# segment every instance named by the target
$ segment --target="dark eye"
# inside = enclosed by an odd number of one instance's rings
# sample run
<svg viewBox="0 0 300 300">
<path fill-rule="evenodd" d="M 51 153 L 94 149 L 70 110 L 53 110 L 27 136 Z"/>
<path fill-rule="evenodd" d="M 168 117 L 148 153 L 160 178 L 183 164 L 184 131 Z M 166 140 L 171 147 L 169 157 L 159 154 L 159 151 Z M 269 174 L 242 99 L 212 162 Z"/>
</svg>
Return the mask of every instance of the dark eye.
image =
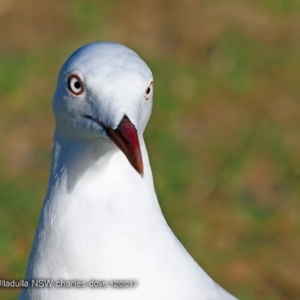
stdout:
<svg viewBox="0 0 300 300">
<path fill-rule="evenodd" d="M 151 82 L 147 88 L 145 92 L 146 93 L 145 98 L 147 101 L 150 99 L 150 95 L 152 91 L 153 87 L 153 81 L 151 81 Z"/>
<path fill-rule="evenodd" d="M 68 77 L 68 87 L 71 93 L 77 96 L 83 93 L 84 91 L 84 86 L 79 76 L 75 74 L 73 74 Z"/>
</svg>

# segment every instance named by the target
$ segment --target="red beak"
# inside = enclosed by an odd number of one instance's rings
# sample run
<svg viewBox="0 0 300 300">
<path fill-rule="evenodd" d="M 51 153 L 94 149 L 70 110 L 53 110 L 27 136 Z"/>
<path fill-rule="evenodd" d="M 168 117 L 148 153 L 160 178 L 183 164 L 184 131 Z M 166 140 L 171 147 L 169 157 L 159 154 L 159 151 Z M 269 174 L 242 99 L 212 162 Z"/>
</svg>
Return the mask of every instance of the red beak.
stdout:
<svg viewBox="0 0 300 300">
<path fill-rule="evenodd" d="M 135 127 L 131 122 L 127 116 L 125 115 L 116 129 L 114 130 L 108 127 L 104 126 L 110 139 L 116 144 L 125 155 L 133 167 L 139 174 L 143 176 L 143 163 L 142 158 L 139 141 L 137 131 Z"/>
</svg>

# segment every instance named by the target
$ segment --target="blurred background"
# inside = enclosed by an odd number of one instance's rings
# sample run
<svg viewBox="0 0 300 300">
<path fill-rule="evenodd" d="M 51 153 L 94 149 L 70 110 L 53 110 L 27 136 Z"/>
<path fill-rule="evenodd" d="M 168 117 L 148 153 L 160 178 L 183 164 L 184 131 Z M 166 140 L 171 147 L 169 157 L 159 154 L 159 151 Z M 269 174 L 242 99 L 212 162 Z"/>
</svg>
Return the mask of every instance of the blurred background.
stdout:
<svg viewBox="0 0 300 300">
<path fill-rule="evenodd" d="M 156 188 L 162 209 L 170 226 L 194 258 L 219 284 L 241 299 L 254 300 L 300 299 L 300 36 L 300 0 L 154 0 L 150 1 L 42 0 L 29 0 L 22 2 L 15 0 L 1 0 L 0 5 L 0 248 L 0 278 L 13 279 L 23 278 L 34 233 L 47 186 L 54 122 L 51 110 L 51 102 L 56 83 L 56 77 L 63 62 L 77 47 L 89 42 L 103 40 L 121 42 L 134 49 L 153 69 L 155 81 L 154 111 L 146 132 L 146 140 L 150 154 Z M 1 288 L 0 299 L 16 300 L 19 290 Z"/>
</svg>

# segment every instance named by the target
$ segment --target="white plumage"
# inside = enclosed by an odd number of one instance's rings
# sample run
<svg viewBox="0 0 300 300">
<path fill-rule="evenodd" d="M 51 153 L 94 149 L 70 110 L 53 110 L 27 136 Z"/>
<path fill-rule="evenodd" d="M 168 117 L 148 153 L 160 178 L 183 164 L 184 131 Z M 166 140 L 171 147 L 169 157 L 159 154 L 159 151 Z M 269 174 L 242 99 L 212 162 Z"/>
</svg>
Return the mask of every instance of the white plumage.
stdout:
<svg viewBox="0 0 300 300">
<path fill-rule="evenodd" d="M 42 210 L 30 256 L 26 275 L 26 279 L 79 280 L 138 280 L 138 285 L 133 288 L 118 289 L 112 288 L 30 288 L 21 290 L 20 300 L 122 300 L 193 300 L 236 299 L 216 284 L 197 264 L 177 239 L 164 219 L 154 189 L 151 170 L 143 137 L 143 132 L 151 114 L 153 89 L 152 84 L 153 80 L 151 71 L 141 58 L 134 52 L 123 45 L 103 42 L 86 45 L 73 53 L 61 69 L 53 102 L 53 110 L 56 121 L 49 186 Z"/>
</svg>

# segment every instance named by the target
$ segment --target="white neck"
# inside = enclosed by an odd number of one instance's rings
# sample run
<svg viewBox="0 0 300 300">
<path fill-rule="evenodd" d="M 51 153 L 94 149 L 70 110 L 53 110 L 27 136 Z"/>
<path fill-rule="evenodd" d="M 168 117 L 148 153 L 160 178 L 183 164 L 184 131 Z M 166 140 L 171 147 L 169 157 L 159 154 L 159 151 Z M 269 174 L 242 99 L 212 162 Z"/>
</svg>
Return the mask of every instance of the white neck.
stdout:
<svg viewBox="0 0 300 300">
<path fill-rule="evenodd" d="M 90 277 L 92 273 L 87 261 L 81 261 L 83 252 L 89 257 L 94 266 L 96 260 L 106 259 L 107 252 L 114 251 L 109 247 L 115 247 L 118 242 L 118 236 L 112 237 L 118 232 L 111 232 L 111 241 L 106 241 L 106 235 L 109 230 L 113 231 L 119 226 L 131 233 L 143 235 L 142 225 L 146 220 L 164 222 L 163 217 L 154 190 L 150 165 L 147 152 L 143 138 L 139 137 L 144 166 L 144 177 L 140 176 L 130 164 L 124 154 L 109 140 L 93 140 L 81 142 L 65 139 L 56 131 L 53 146 L 51 173 L 48 190 L 43 207 L 30 260 L 34 260 L 35 264 L 34 272 L 29 272 L 28 276 L 46 278 L 57 276 L 75 277 L 86 273 Z M 74 274 L 68 269 L 68 263 L 64 266 L 55 264 L 59 258 L 77 266 L 82 262 Z M 99 277 L 99 272 L 93 268 L 95 276 Z M 46 251 L 51 247 L 51 253 Z"/>
<path fill-rule="evenodd" d="M 144 177 L 140 176 L 130 164 L 124 154 L 109 141 L 74 142 L 64 140 L 57 132 L 54 139 L 52 168 L 48 192 L 42 210 L 27 270 L 27 279 L 45 279 L 91 280 L 135 279 L 139 281 L 137 289 L 125 290 L 122 299 L 165 299 L 233 299 L 213 282 L 189 255 L 171 231 L 162 214 L 153 187 L 152 176 L 145 144 L 141 136 L 140 143 L 144 166 Z M 93 299 L 120 299 L 115 289 L 82 289 L 82 293 L 77 289 L 36 289 L 21 292 L 21 300 Z"/>
<path fill-rule="evenodd" d="M 109 140 L 103 139 L 92 139 L 83 141 L 77 140 L 68 140 L 63 137 L 56 131 L 55 133 L 52 154 L 53 159 L 51 167 L 51 173 L 49 187 L 55 186 L 65 180 L 66 188 L 69 194 L 75 189 L 79 180 L 84 181 L 86 176 L 92 176 L 88 179 L 99 183 L 96 185 L 101 188 L 102 180 L 116 181 L 117 185 L 119 180 L 128 180 L 128 177 L 136 183 L 141 184 L 150 185 L 154 193 L 152 174 L 147 152 L 143 137 L 139 135 L 139 140 L 142 154 L 145 172 L 143 177 L 135 171 L 123 153 L 117 147 L 114 143 Z M 51 191 L 49 190 L 46 198 L 49 198 Z"/>
</svg>

